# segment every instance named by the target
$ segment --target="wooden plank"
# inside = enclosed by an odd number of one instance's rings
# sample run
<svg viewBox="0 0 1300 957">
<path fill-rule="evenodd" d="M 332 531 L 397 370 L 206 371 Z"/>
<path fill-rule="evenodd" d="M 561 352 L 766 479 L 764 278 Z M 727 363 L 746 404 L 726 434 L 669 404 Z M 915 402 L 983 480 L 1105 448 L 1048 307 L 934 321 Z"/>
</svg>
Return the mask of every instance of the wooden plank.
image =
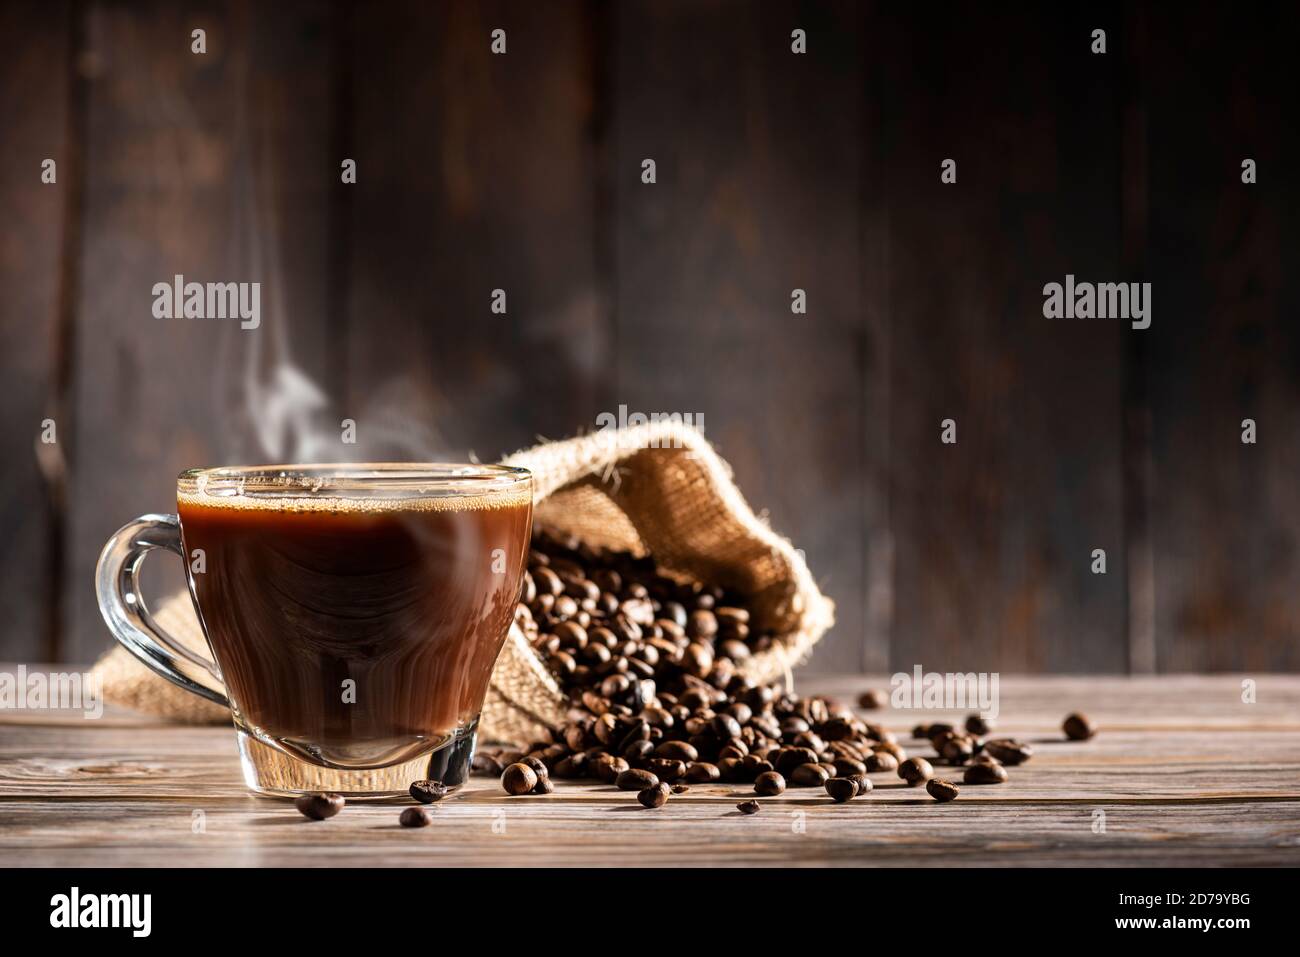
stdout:
<svg viewBox="0 0 1300 957">
<path fill-rule="evenodd" d="M 1046 7 L 1002 9 L 958 8 L 937 19 L 919 13 L 894 15 L 876 40 L 884 66 L 886 168 L 889 199 L 890 473 L 895 572 L 892 666 L 968 670 L 1114 672 L 1127 668 L 1120 417 L 1121 322 L 1047 320 L 1043 315 L 1043 284 L 1074 275 L 1119 279 L 1118 66 L 1088 53 L 1089 15 Z M 1094 576 L 1090 567 L 1095 547 L 1107 551 L 1107 574 Z M 957 160 L 957 182 L 941 184 L 941 161 Z M 941 444 L 941 421 L 956 421 L 957 444 Z"/>
<path fill-rule="evenodd" d="M 176 474 L 187 467 L 266 459 L 250 416 L 260 415 L 243 386 L 251 355 L 283 356 L 281 342 L 291 345 L 294 361 L 311 377 L 320 377 L 330 341 L 318 331 L 326 312 L 326 191 L 337 181 L 337 166 L 326 157 L 329 128 L 329 39 L 323 3 L 276 7 L 221 3 L 197 13 L 160 2 L 129 7 L 95 6 L 90 10 L 89 47 L 101 66 L 90 95 L 83 297 L 78 309 L 78 380 L 70 522 L 72 552 L 66 592 L 69 626 L 68 658 L 86 661 L 109 644 L 90 585 L 99 549 L 113 530 L 139 513 L 174 510 Z M 231 321 L 159 320 L 152 318 L 152 285 L 180 274 L 194 281 L 262 282 L 262 325 L 247 332 Z M 155 560 L 146 575 L 158 592 L 181 584 L 179 565 Z M 199 26 L 207 31 L 207 54 L 192 54 L 190 33 Z"/>
<path fill-rule="evenodd" d="M 45 475 L 57 482 L 62 478 L 62 445 L 39 446 L 42 419 L 54 417 L 59 440 L 71 440 L 73 420 L 63 415 L 64 388 L 59 372 L 63 344 L 59 336 L 60 273 L 68 198 L 76 183 L 77 159 L 68 153 L 70 4 L 30 2 L 0 6 L 0 127 L 4 132 L 0 156 L 0 219 L 5 223 L 0 248 L 0 380 L 5 383 L 5 400 L 0 409 L 0 437 L 5 465 L 0 474 L 0 615 L 6 623 L 5 652 L 15 657 L 47 658 L 57 654 L 60 628 L 57 612 L 62 570 L 61 534 L 62 502 L 51 496 Z M 42 161 L 54 158 L 59 178 L 55 184 L 41 183 Z"/>
<path fill-rule="evenodd" d="M 608 321 L 593 246 L 597 176 L 592 138 L 594 52 L 583 4 L 472 3 L 448 5 L 401 3 L 379 5 L 357 19 L 352 54 L 354 125 L 348 141 L 358 163 L 358 184 L 351 190 L 350 287 L 347 377 L 350 404 L 361 410 L 358 430 L 378 429 L 389 448 L 408 458 L 478 455 L 484 462 L 534 442 L 538 436 L 561 437 L 593 426 L 600 394 L 610 374 Z M 491 53 L 491 30 L 506 30 L 506 54 Z M 506 315 L 490 312 L 493 289 L 506 291 Z"/>
<path fill-rule="evenodd" d="M 796 789 L 770 800 L 753 819 L 737 814 L 733 804 L 751 796 L 741 785 L 696 786 L 653 813 L 608 786 L 559 782 L 551 797 L 509 798 L 490 780 L 475 778 L 460 793 L 433 808 L 436 826 L 413 834 L 395 823 L 401 803 L 352 805 L 327 824 L 308 823 L 281 801 L 248 797 L 243 790 L 231 729 L 141 725 L 110 710 L 102 722 L 77 721 L 69 714 L 0 712 L 0 859 L 11 865 L 423 866 L 635 863 L 649 866 L 842 865 L 1283 865 L 1300 863 L 1300 762 L 1292 745 L 1300 725 L 1300 677 L 1266 676 L 1259 681 L 1257 705 L 1241 703 L 1239 678 L 1226 676 L 1130 679 L 1006 677 L 1002 685 L 1002 728 L 1035 742 L 1037 754 L 1002 786 L 964 787 L 956 803 L 941 806 L 887 774 L 872 775 L 877 788 L 868 796 L 838 807 L 815 789 Z M 1102 729 L 1090 742 L 1064 742 L 1058 730 L 1061 710 L 1083 703 Z M 807 692 L 849 695 L 884 679 L 855 676 L 808 680 Z M 874 715 L 901 732 L 916 720 L 948 717 L 946 712 L 884 712 Z M 203 811 L 206 831 L 193 833 L 194 811 Z M 1103 812 L 1105 832 L 1093 830 Z"/>
<path fill-rule="evenodd" d="M 803 551 L 822 588 L 837 602 L 837 628 L 817 648 L 809 667 L 819 671 L 860 670 L 864 654 L 883 664 L 883 634 L 864 647 L 863 537 L 875 531 L 866 527 L 863 499 L 865 348 L 858 279 L 861 89 L 860 10 L 848 2 L 809 8 L 785 3 L 620 3 L 613 14 L 617 100 L 614 116 L 618 383 L 616 398 L 631 411 L 702 415 L 706 434 L 731 465 L 746 498 Z M 798 26 L 808 33 L 808 53 L 791 53 L 791 31 Z M 807 315 L 791 314 L 792 289 L 808 294 Z M 641 163 L 647 157 L 656 161 L 657 183 L 643 184 Z"/>
<path fill-rule="evenodd" d="M 1156 312 L 1147 340 L 1154 474 L 1151 503 L 1155 561 L 1156 662 L 1161 670 L 1294 670 L 1299 667 L 1300 513 L 1294 488 L 1300 461 L 1300 334 L 1294 321 L 1300 297 L 1291 274 L 1292 253 L 1300 242 L 1300 186 L 1295 175 L 1300 140 L 1288 91 L 1300 83 L 1300 72 L 1290 40 L 1300 26 L 1294 7 L 1267 8 L 1247 18 L 1204 5 L 1194 15 L 1148 30 L 1147 74 L 1151 244 L 1147 259 Z M 1243 445 L 1241 421 L 1249 417 L 1257 422 L 1258 444 Z M 1258 163 L 1258 183 L 1243 185 L 1241 162 L 1250 157 Z"/>
</svg>

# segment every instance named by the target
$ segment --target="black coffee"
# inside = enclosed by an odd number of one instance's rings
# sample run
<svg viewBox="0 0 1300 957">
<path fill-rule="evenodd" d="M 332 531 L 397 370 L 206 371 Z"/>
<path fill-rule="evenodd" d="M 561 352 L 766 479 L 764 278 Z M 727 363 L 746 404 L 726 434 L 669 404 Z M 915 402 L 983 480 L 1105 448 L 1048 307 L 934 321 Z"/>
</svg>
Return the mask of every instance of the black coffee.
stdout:
<svg viewBox="0 0 1300 957">
<path fill-rule="evenodd" d="M 440 498 L 378 503 L 233 498 L 228 502 L 182 497 L 178 504 L 186 554 L 202 549 L 205 568 L 189 576 L 202 622 L 240 725 L 313 763 L 347 769 L 373 768 L 412 759 L 472 729 L 518 601 L 530 533 L 531 504 L 526 496 L 505 501 Z"/>
</svg>

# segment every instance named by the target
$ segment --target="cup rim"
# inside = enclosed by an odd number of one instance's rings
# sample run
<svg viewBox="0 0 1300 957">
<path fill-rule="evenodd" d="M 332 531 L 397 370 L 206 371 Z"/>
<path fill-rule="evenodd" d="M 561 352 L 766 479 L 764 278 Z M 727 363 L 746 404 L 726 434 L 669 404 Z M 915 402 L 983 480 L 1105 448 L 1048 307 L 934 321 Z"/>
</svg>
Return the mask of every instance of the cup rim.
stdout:
<svg viewBox="0 0 1300 957">
<path fill-rule="evenodd" d="M 495 496 L 501 493 L 522 493 L 532 480 L 532 473 L 526 468 L 496 464 L 448 463 L 365 462 L 361 463 L 314 463 L 202 467 L 187 469 L 177 476 L 177 494 L 187 498 L 331 499 L 338 498 L 435 498 L 461 496 Z"/>
</svg>

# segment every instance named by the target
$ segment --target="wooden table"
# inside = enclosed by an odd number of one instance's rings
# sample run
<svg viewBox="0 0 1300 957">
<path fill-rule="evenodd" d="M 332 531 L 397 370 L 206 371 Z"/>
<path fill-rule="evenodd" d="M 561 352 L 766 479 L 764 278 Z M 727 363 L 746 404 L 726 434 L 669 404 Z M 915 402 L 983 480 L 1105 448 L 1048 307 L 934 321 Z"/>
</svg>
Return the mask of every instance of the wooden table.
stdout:
<svg viewBox="0 0 1300 957">
<path fill-rule="evenodd" d="M 1243 704 L 1240 676 L 1136 678 L 1002 678 L 1000 731 L 1034 742 L 1037 754 L 1002 786 L 964 787 L 957 802 L 942 806 L 888 774 L 876 774 L 873 794 L 839 807 L 820 790 L 798 789 L 764 800 L 759 815 L 742 816 L 734 804 L 752 795 L 743 785 L 696 786 L 652 812 L 609 786 L 560 782 L 551 797 L 507 797 L 494 780 L 475 778 L 459 794 L 433 808 L 435 825 L 416 831 L 397 826 L 398 804 L 354 804 L 330 822 L 308 822 L 286 802 L 249 796 L 242 785 L 230 728 L 174 727 L 110 709 L 97 722 L 60 712 L 0 711 L 0 865 L 621 865 L 1300 865 L 1300 676 L 1257 676 L 1257 704 Z M 863 688 L 888 686 L 883 678 L 805 679 L 797 690 L 833 693 L 851 701 Z M 1059 724 L 1072 708 L 1087 711 L 1103 728 L 1090 743 L 1065 742 Z M 957 712 L 884 711 L 871 716 L 903 734 L 918 721 L 961 718 Z M 929 754 L 928 745 L 904 740 L 914 754 Z"/>
</svg>

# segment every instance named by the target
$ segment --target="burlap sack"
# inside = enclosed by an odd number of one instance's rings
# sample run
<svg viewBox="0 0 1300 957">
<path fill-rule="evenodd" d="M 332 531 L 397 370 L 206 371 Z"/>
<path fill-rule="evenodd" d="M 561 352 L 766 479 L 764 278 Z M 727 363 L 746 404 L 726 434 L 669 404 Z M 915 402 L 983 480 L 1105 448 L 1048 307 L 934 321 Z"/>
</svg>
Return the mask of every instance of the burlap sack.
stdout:
<svg viewBox="0 0 1300 957">
<path fill-rule="evenodd" d="M 697 430 L 675 422 L 659 422 L 542 444 L 508 457 L 504 463 L 529 468 L 535 476 L 536 525 L 577 536 L 588 544 L 651 554 L 671 574 L 726 587 L 748 596 L 755 626 L 778 636 L 771 649 L 743 663 L 743 671 L 765 682 L 788 674 L 833 623 L 833 604 L 818 589 L 801 555 L 753 513 L 731 479 L 730 470 Z M 564 719 L 565 698 L 520 631 L 513 628 L 496 666 L 480 724 L 480 739 L 518 744 L 535 740 Z M 187 723 L 228 722 L 228 712 L 155 676 L 124 649 L 116 646 L 97 663 L 106 700 Z M 205 642 L 187 593 L 166 600 L 155 614 L 160 625 L 185 644 L 206 651 Z"/>
</svg>

